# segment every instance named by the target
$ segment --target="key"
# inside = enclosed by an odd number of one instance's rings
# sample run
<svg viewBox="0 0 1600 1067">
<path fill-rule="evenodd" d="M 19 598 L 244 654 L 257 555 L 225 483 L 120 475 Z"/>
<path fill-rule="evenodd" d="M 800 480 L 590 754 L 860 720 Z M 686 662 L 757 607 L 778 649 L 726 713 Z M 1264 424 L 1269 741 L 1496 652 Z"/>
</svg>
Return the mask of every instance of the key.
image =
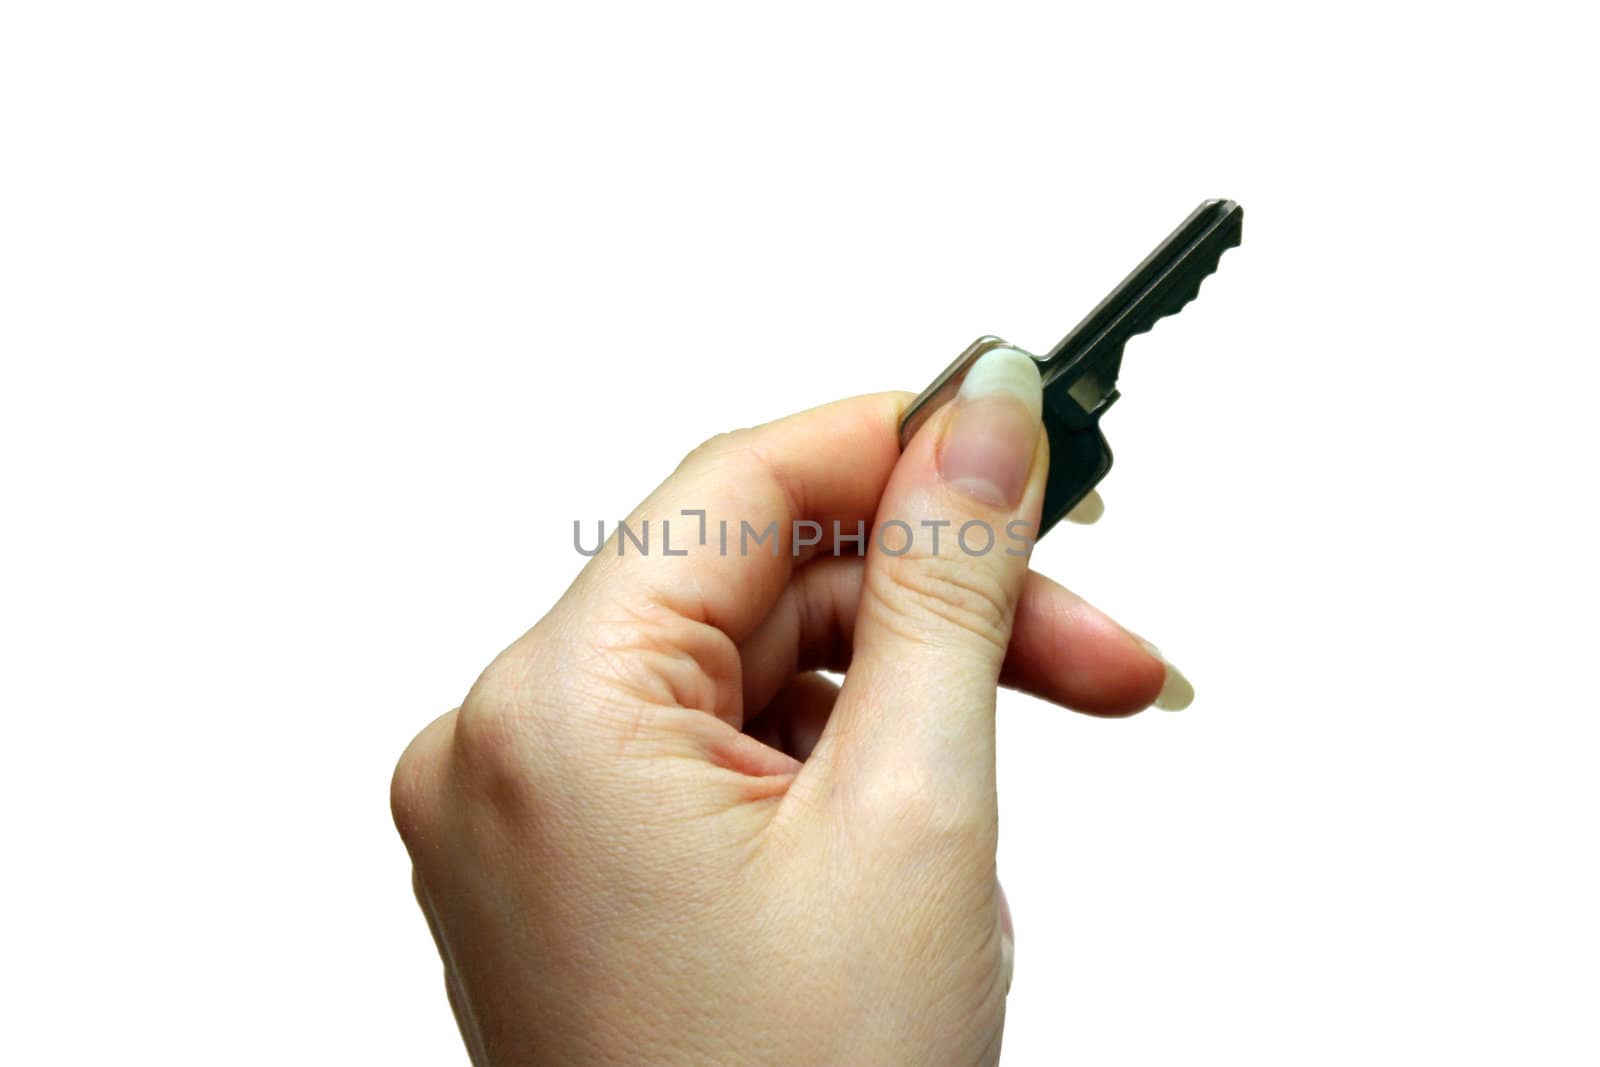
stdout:
<svg viewBox="0 0 1600 1067">
<path fill-rule="evenodd" d="M 1104 478 L 1112 465 L 1112 455 L 1098 421 L 1119 395 L 1115 385 L 1127 339 L 1151 329 L 1159 319 L 1177 313 L 1197 296 L 1201 282 L 1217 269 L 1222 252 L 1242 243 L 1242 207 L 1230 200 L 1206 200 L 1045 356 L 1034 356 L 1043 384 L 1043 424 L 1049 440 L 1050 464 L 1038 537 L 1042 537 Z M 975 340 L 912 404 L 901 421 L 900 440 L 903 449 L 932 413 L 955 396 L 968 369 L 980 356 L 996 347 L 1014 347 L 995 335 Z"/>
</svg>

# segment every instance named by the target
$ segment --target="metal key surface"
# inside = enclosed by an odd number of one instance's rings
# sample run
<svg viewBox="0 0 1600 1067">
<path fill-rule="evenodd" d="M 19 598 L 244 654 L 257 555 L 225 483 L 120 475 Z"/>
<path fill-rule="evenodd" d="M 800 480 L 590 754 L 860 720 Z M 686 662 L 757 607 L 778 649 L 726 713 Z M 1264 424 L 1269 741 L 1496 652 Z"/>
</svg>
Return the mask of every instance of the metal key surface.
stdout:
<svg viewBox="0 0 1600 1067">
<path fill-rule="evenodd" d="M 1127 339 L 1150 329 L 1160 318 L 1177 313 L 1197 295 L 1202 280 L 1216 270 L 1222 252 L 1242 242 L 1242 207 L 1230 200 L 1206 200 L 1046 355 L 1034 356 L 1044 388 L 1043 422 L 1050 444 L 1050 465 L 1039 532 L 1041 537 L 1094 488 L 1110 469 L 1113 457 L 1097 423 L 1118 396 L 1116 381 Z M 968 369 L 985 352 L 1008 343 L 988 335 L 971 344 L 913 403 L 901 421 L 900 437 L 903 448 L 929 416 L 957 393 Z"/>
</svg>

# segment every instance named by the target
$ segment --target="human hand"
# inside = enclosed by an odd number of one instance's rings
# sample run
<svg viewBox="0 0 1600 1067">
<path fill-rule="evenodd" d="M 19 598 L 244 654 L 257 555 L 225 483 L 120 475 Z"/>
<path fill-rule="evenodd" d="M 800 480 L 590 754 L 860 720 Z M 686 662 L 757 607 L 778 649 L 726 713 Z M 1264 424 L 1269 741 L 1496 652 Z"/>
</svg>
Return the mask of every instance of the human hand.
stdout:
<svg viewBox="0 0 1600 1067">
<path fill-rule="evenodd" d="M 1012 924 L 996 879 L 995 695 L 1002 682 L 1079 711 L 1111 716 L 1188 700 L 1187 684 L 1138 639 L 1058 585 L 1028 570 L 1023 532 L 1037 525 L 1047 465 L 1037 372 L 1029 358 L 1004 348 L 982 357 L 954 402 L 938 412 L 901 454 L 895 427 L 910 397 L 896 393 L 846 401 L 707 441 L 633 513 L 630 525 L 671 520 L 674 556 L 602 549 L 548 614 L 486 669 L 460 707 L 426 727 L 401 758 L 391 789 L 394 818 L 413 859 L 415 889 L 443 957 L 451 1003 L 475 1063 L 971 1064 L 997 1060 L 1011 970 Z M 741 520 L 760 533 L 775 519 L 779 544 L 737 551 Z M 796 519 L 819 523 L 821 543 L 794 553 Z M 867 523 L 867 558 L 855 557 L 857 522 Z M 718 551 L 718 520 L 731 523 L 729 551 Z M 711 535 L 698 545 L 699 521 L 682 513 L 703 511 Z M 839 688 L 817 671 L 848 671 Z"/>
</svg>

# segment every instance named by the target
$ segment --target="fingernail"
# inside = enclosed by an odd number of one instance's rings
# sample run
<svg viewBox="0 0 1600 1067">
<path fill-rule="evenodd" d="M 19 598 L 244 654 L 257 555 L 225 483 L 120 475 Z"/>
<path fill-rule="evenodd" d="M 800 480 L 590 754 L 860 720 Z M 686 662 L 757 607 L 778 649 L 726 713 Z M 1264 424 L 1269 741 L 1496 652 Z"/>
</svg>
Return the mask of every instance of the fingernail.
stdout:
<svg viewBox="0 0 1600 1067">
<path fill-rule="evenodd" d="M 1083 525 L 1092 525 L 1104 515 L 1105 507 L 1103 499 L 1096 490 L 1091 490 L 1086 496 L 1067 513 L 1066 518 L 1071 523 Z"/>
<path fill-rule="evenodd" d="M 967 495 L 994 507 L 1015 508 L 1026 486 L 1040 426 L 1042 394 L 1038 370 L 1032 358 L 1017 349 L 1006 347 L 985 352 L 970 368 L 959 391 L 939 455 L 940 472 L 947 484 Z"/>
<path fill-rule="evenodd" d="M 1014 923 L 1007 898 L 1002 885 L 997 882 L 997 890 L 1000 915 L 1002 972 L 1005 978 L 1005 985 L 1008 992 L 1011 986 L 1014 971 L 1015 949 Z"/>
<path fill-rule="evenodd" d="M 1162 662 L 1165 668 L 1165 676 L 1162 688 L 1153 705 L 1164 711 L 1181 711 L 1191 705 L 1195 696 L 1193 687 L 1186 677 L 1153 644 L 1140 638 L 1140 642 L 1150 654 Z"/>
</svg>

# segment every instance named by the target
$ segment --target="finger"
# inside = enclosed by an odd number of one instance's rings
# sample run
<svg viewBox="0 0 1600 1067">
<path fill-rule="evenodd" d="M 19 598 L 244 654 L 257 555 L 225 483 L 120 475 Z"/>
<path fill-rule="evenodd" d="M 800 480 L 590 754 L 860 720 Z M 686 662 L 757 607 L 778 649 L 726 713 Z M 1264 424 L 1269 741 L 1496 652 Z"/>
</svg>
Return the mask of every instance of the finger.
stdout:
<svg viewBox="0 0 1600 1067">
<path fill-rule="evenodd" d="M 854 618 L 865 561 L 842 556 L 813 560 L 797 572 L 770 613 L 739 647 L 743 706 L 749 715 L 761 713 L 797 674 L 813 670 L 847 671 L 850 664 Z"/>
<path fill-rule="evenodd" d="M 391 778 L 390 791 L 391 813 L 398 831 L 406 844 L 419 877 L 448 861 L 444 853 L 444 842 L 437 831 L 435 798 L 442 792 L 448 776 L 455 732 L 459 722 L 460 710 L 454 709 L 433 720 L 414 737 L 400 757 Z"/>
<path fill-rule="evenodd" d="M 816 551 L 833 549 L 835 527 L 843 538 L 867 537 L 870 518 L 899 454 L 897 424 L 909 394 L 879 394 L 835 403 L 754 428 L 723 435 L 698 448 L 628 518 L 626 532 L 614 527 L 603 546 L 574 535 L 577 548 L 595 555 L 549 614 L 500 655 L 479 680 L 475 694 L 512 693 L 519 714 L 541 707 L 538 696 L 551 690 L 549 679 L 623 685 L 645 702 L 703 710 L 737 728 L 743 723 L 738 645 L 769 611 L 795 569 Z M 827 531 L 827 540 L 796 552 L 797 532 Z M 626 714 L 611 723 L 614 727 L 634 729 Z M 592 730 L 602 717 L 591 714 L 580 728 Z"/>
<path fill-rule="evenodd" d="M 802 761 L 809 758 L 830 716 L 840 690 L 838 685 L 821 674 L 807 672 L 791 677 L 788 682 L 745 729 L 747 733 L 777 750 Z"/>
<path fill-rule="evenodd" d="M 991 349 L 971 367 L 955 400 L 937 413 L 910 443 L 890 478 L 879 507 L 855 618 L 853 662 L 817 755 L 830 778 L 848 764 L 851 779 L 893 778 L 982 823 L 994 810 L 994 716 L 995 693 L 1027 571 L 1026 555 L 1039 515 L 1047 466 L 1047 446 L 1040 426 L 1041 386 L 1034 360 L 1016 349 Z M 1027 534 L 1020 550 L 1013 535 Z"/>
<path fill-rule="evenodd" d="M 897 425 L 909 395 L 894 392 L 846 400 L 714 439 L 695 451 L 627 519 L 631 538 L 615 533 L 587 567 L 569 595 L 575 600 L 625 608 L 635 616 L 658 608 L 712 626 L 736 642 L 743 639 L 771 609 L 796 566 L 832 544 L 835 527 L 850 546 L 861 543 L 899 453 Z M 642 548 L 646 523 L 652 539 Z"/>
<path fill-rule="evenodd" d="M 1128 715 L 1160 702 L 1174 669 L 1141 639 L 1066 588 L 1041 575 L 1030 573 L 1018 608 L 1002 681 L 1006 684 L 1081 711 L 1104 716 Z"/>
<path fill-rule="evenodd" d="M 1065 587 L 1031 570 L 1025 580 L 999 682 L 1076 711 L 1108 717 L 1132 714 L 1157 702 L 1167 684 L 1168 666 L 1147 644 Z M 853 558 L 816 559 L 798 572 L 769 616 L 740 648 L 743 665 L 744 706 L 753 712 L 766 706 L 798 672 L 821 670 L 844 672 L 850 668 L 854 626 L 865 563 Z"/>
</svg>

